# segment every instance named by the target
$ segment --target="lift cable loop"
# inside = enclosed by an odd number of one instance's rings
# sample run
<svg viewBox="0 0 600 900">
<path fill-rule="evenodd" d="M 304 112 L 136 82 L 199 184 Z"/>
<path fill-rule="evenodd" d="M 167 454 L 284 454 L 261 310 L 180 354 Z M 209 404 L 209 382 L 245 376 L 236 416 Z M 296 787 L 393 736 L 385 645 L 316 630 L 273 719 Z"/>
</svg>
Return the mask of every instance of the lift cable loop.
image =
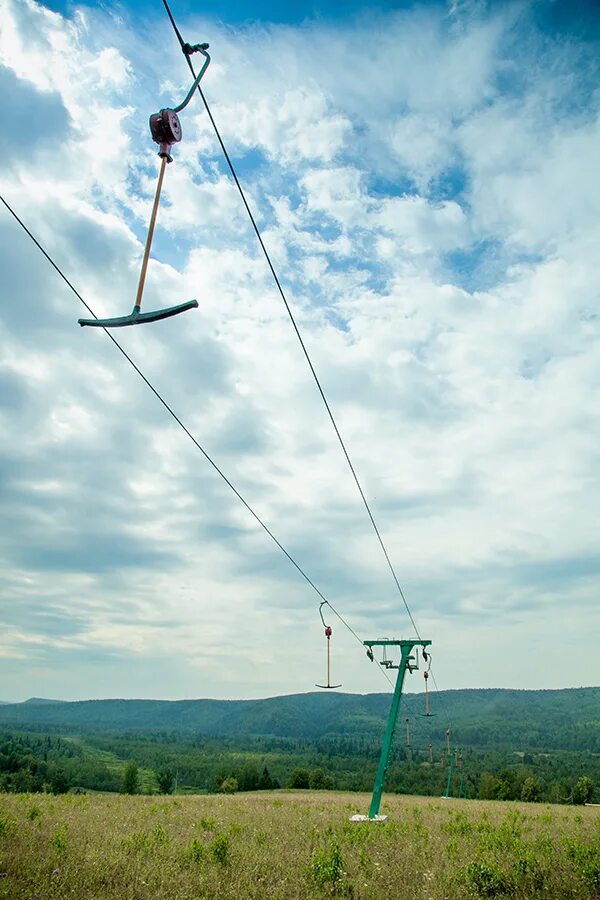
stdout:
<svg viewBox="0 0 600 900">
<path fill-rule="evenodd" d="M 362 488 L 314 367 L 305 345 L 282 287 L 234 167 L 202 89 L 198 83 L 197 88 L 243 203 L 250 221 L 291 321 L 304 354 L 346 459 L 393 578 L 417 637 L 420 639 L 420 634 L 392 563 Z M 196 78 L 196 74 L 190 58 L 190 45 L 183 39 L 167 0 L 163 0 L 164 7 L 192 75 Z M 430 672 L 437 691 L 439 692 L 433 672 Z M 352 630 L 348 624 L 342 619 L 345 625 Z M 371 660 L 372 656 L 367 650 L 367 654 Z M 358 636 L 353 632 L 359 641 Z"/>
<path fill-rule="evenodd" d="M 239 193 L 276 285 L 292 324 L 342 449 L 385 558 L 416 635 L 420 639 L 419 631 L 382 538 L 338 427 L 292 312 L 273 264 L 234 167 L 202 89 L 198 83 L 197 88 Z M 163 0 L 163 4 L 192 75 L 196 78 L 196 74 L 190 58 L 190 45 L 185 42 L 179 30 L 167 0 Z M 439 695 L 439 689 L 433 671 L 430 672 L 436 691 Z M 340 615 L 339 617 L 360 642 L 360 639 Z M 368 657 L 373 660 L 372 652 L 368 647 L 367 652 Z M 384 670 L 387 680 L 391 682 Z"/>
<path fill-rule="evenodd" d="M 273 264 L 232 162 L 200 85 L 198 85 L 198 90 L 246 210 L 289 317 L 338 440 L 385 558 L 416 635 L 420 640 L 420 634 L 381 535 L 338 426 L 295 319 Z M 195 77 L 195 70 L 185 49 L 186 45 L 176 24 L 167 0 L 162 0 L 191 72 Z"/>
</svg>

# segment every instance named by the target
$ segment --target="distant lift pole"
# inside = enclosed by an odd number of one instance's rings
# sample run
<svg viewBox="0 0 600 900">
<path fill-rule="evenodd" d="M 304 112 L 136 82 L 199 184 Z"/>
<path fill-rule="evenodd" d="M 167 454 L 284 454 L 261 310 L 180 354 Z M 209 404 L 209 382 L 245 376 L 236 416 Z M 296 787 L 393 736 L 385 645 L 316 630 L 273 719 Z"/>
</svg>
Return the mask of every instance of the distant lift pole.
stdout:
<svg viewBox="0 0 600 900">
<path fill-rule="evenodd" d="M 450 799 L 450 791 L 454 769 L 456 761 L 457 763 L 459 751 L 456 747 L 454 753 L 450 753 L 450 759 L 449 770 L 446 789 L 444 799 Z"/>
<path fill-rule="evenodd" d="M 351 821 L 376 821 L 385 822 L 388 817 L 379 815 L 379 811 L 397 723 L 405 675 L 407 670 L 411 672 L 418 667 L 417 657 L 413 653 L 414 648 L 420 646 L 424 648 L 431 644 L 431 640 L 411 640 L 382 639 L 363 641 L 369 658 L 373 659 L 373 647 L 379 646 L 383 647 L 384 657 L 382 664 L 388 669 L 393 668 L 398 668 L 397 679 L 388 717 L 387 724 L 378 767 L 375 779 L 372 798 L 368 816 L 352 816 Z M 401 654 L 399 663 L 395 665 L 387 658 L 385 652 L 388 647 L 399 647 Z"/>
</svg>

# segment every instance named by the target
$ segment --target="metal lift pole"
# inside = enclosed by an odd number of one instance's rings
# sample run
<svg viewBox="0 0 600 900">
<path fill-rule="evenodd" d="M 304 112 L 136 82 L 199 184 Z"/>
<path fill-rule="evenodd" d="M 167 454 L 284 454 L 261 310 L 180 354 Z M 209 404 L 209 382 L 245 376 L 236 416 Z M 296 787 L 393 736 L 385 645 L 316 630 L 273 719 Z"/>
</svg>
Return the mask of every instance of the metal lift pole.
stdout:
<svg viewBox="0 0 600 900">
<path fill-rule="evenodd" d="M 460 774 L 460 779 L 458 797 L 461 798 L 463 797 L 464 773 L 463 768 L 463 764 L 462 751 L 457 749 L 457 766 L 459 770 Z"/>
<path fill-rule="evenodd" d="M 428 640 L 376 640 L 372 641 L 363 641 L 364 645 L 370 649 L 374 646 L 400 646 L 401 656 L 396 683 L 388 717 L 387 724 L 375 781 L 371 803 L 368 816 L 369 820 L 375 820 L 378 815 L 390 758 L 391 751 L 396 728 L 404 680 L 407 669 L 412 669 L 411 662 L 411 653 L 415 646 L 427 647 L 432 643 Z"/>
<path fill-rule="evenodd" d="M 444 794 L 445 799 L 449 799 L 451 783 L 453 774 L 455 761 L 458 753 L 458 748 L 456 748 L 454 754 L 451 754 L 450 759 L 449 775 L 448 776 L 446 791 L 445 796 Z"/>
</svg>

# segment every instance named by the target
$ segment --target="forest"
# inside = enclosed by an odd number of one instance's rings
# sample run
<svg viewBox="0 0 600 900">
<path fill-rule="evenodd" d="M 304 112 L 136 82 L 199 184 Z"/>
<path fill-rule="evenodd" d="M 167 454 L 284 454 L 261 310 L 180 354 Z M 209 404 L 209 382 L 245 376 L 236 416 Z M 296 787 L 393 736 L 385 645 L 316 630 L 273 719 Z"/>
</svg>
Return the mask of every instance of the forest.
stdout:
<svg viewBox="0 0 600 900">
<path fill-rule="evenodd" d="M 83 732 L 174 733 L 179 735 L 245 738 L 266 736 L 315 741 L 336 737 L 379 741 L 384 730 L 390 699 L 388 693 L 360 694 L 309 692 L 256 700 L 212 700 L 208 699 L 173 701 L 112 699 L 71 702 L 32 700 L 15 704 L 0 704 L 0 728 L 71 734 Z M 409 716 L 416 743 L 425 746 L 444 742 L 444 734 L 450 723 L 459 746 L 490 750 L 539 751 L 566 750 L 600 752 L 600 687 L 560 690 L 536 690 L 477 689 L 434 692 L 431 702 L 432 718 L 424 720 L 424 695 L 407 693 L 403 696 L 400 717 Z"/>
<path fill-rule="evenodd" d="M 7 792 L 33 792 L 102 791 L 132 793 L 229 793 L 282 788 L 302 788 L 368 792 L 372 787 L 379 754 L 379 742 L 352 737 L 335 737 L 316 740 L 269 737 L 240 739 L 229 737 L 199 737 L 192 739 L 175 733 L 133 734 L 100 734 L 91 732 L 74 736 L 12 732 L 0 732 L 0 790 Z M 468 798 L 583 803 L 597 799 L 596 787 L 600 782 L 600 755 L 592 752 L 482 750 L 464 748 L 454 756 L 449 795 Z M 449 784 L 450 762 L 446 747 L 409 748 L 397 745 L 388 775 L 387 790 L 395 793 L 430 796 L 442 796 Z"/>
<path fill-rule="evenodd" d="M 39 700 L 0 705 L 0 791 L 11 792 L 103 791 L 137 793 L 211 793 L 293 788 L 369 791 L 373 784 L 390 700 L 389 693 L 368 695 L 307 693 L 249 701 L 197 700 L 176 701 L 108 700 L 69 702 Z M 460 690 L 437 693 L 432 699 L 433 716 L 424 716 L 423 694 L 408 694 L 403 698 L 387 785 L 389 792 L 429 796 L 452 795 L 486 800 L 501 799 L 574 803 L 599 799 L 596 786 L 600 784 L 600 688 L 583 688 L 554 691 Z"/>
</svg>

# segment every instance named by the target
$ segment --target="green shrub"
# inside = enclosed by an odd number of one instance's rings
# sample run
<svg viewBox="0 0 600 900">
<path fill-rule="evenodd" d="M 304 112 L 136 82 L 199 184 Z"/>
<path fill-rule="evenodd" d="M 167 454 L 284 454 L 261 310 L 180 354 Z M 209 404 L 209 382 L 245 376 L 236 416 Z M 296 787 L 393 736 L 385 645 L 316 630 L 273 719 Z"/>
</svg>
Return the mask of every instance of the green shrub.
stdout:
<svg viewBox="0 0 600 900">
<path fill-rule="evenodd" d="M 581 842 L 575 839 L 567 840 L 566 851 L 568 858 L 576 863 L 578 872 L 588 887 L 600 894 L 600 846 L 587 844 Z"/>
<path fill-rule="evenodd" d="M 469 885 L 479 896 L 486 897 L 493 897 L 513 892 L 514 886 L 509 877 L 499 869 L 489 864 L 483 863 L 471 863 L 466 870 L 466 880 Z"/>
<path fill-rule="evenodd" d="M 235 777 L 229 776 L 223 780 L 220 784 L 218 789 L 220 793 L 232 794 L 238 791 L 239 786 L 238 781 Z"/>
<path fill-rule="evenodd" d="M 144 832 L 136 832 L 124 837 L 121 843 L 126 852 L 141 853 L 148 853 L 152 850 L 153 843 L 149 835 Z"/>
<path fill-rule="evenodd" d="M 152 831 L 152 837 L 155 843 L 159 845 L 165 845 L 169 843 L 169 837 L 167 833 L 163 827 L 159 824 L 155 824 Z"/>
<path fill-rule="evenodd" d="M 193 862 L 197 863 L 201 862 L 204 858 L 205 854 L 205 849 L 203 845 L 199 840 L 194 838 L 190 844 L 187 853 L 189 857 Z"/>
<path fill-rule="evenodd" d="M 545 879 L 544 873 L 534 855 L 530 853 L 517 859 L 515 865 L 518 881 L 526 888 L 532 888 L 539 890 L 543 887 Z"/>
<path fill-rule="evenodd" d="M 475 829 L 474 823 L 470 821 L 464 813 L 459 811 L 454 814 L 449 822 L 444 823 L 442 827 L 445 832 L 450 835 L 464 835 L 472 833 Z"/>
<path fill-rule="evenodd" d="M 217 834 L 210 846 L 210 850 L 213 857 L 219 864 L 225 865 L 229 862 L 230 848 L 230 842 L 228 837 L 224 834 Z"/>
<path fill-rule="evenodd" d="M 312 856 L 310 864 L 310 872 L 313 879 L 320 885 L 335 885 L 341 878 L 343 871 L 343 862 L 340 849 L 336 842 L 328 848 L 314 850 Z"/>
<path fill-rule="evenodd" d="M 61 826 L 55 831 L 52 839 L 54 846 L 60 853 L 64 853 L 67 848 L 67 833 L 68 827 L 65 823 Z"/>
<path fill-rule="evenodd" d="M 587 776 L 582 776 L 577 781 L 573 789 L 573 803 L 581 805 L 590 802 L 595 790 L 595 784 L 593 780 Z"/>
</svg>

